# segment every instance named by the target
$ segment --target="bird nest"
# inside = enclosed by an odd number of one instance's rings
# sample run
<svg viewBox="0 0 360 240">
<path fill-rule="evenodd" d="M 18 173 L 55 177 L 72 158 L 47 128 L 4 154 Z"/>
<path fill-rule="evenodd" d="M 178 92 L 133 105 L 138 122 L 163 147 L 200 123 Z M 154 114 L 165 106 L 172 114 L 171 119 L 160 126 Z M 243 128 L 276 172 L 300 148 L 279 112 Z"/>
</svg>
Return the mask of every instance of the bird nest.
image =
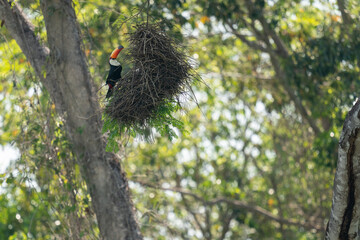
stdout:
<svg viewBox="0 0 360 240">
<path fill-rule="evenodd" d="M 167 106 L 172 105 L 180 106 L 179 96 L 191 93 L 191 84 L 200 79 L 194 70 L 189 57 L 184 53 L 183 49 L 156 24 L 142 24 L 136 26 L 134 32 L 129 34 L 128 38 L 129 46 L 126 54 L 124 58 L 127 64 L 130 64 L 131 68 L 114 87 L 113 95 L 105 109 L 105 113 L 112 119 L 126 126 L 145 126 L 147 122 L 153 118 Z"/>
</svg>

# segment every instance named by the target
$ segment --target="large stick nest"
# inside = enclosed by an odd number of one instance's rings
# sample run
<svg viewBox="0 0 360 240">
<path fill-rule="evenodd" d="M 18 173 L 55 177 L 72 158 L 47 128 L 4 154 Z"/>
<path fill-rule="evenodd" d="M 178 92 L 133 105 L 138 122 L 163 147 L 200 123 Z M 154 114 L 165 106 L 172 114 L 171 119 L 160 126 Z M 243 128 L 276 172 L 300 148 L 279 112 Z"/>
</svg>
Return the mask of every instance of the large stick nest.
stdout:
<svg viewBox="0 0 360 240">
<path fill-rule="evenodd" d="M 109 103 L 104 111 L 113 119 L 120 123 L 128 126 L 137 125 L 144 126 L 146 122 L 157 114 L 160 107 L 167 103 L 179 103 L 178 97 L 182 94 L 192 92 L 190 87 L 193 81 L 199 80 L 199 76 L 194 71 L 189 58 L 184 52 L 178 44 L 155 24 L 142 24 L 136 26 L 134 32 L 128 35 L 129 47 L 125 59 L 132 67 L 130 71 L 126 73 L 116 85 Z"/>
</svg>

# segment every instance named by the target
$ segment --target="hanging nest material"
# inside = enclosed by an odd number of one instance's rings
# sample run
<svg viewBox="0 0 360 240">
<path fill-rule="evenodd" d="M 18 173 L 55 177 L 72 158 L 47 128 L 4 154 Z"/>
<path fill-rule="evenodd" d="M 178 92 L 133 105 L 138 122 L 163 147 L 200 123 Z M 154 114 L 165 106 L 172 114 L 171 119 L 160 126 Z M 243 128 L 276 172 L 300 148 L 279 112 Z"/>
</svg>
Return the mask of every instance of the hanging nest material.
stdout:
<svg viewBox="0 0 360 240">
<path fill-rule="evenodd" d="M 175 41 L 170 37 L 156 24 L 142 24 L 136 26 L 134 32 L 129 34 L 128 40 L 129 46 L 125 59 L 132 67 L 130 71 L 126 73 L 116 85 L 111 99 L 105 110 L 109 117 L 121 124 L 128 126 L 145 126 L 149 120 L 155 117 L 163 108 L 172 104 L 179 106 L 179 96 L 185 94 L 192 93 L 190 85 L 195 81 L 201 80 L 194 70 L 189 58 Z"/>
</svg>

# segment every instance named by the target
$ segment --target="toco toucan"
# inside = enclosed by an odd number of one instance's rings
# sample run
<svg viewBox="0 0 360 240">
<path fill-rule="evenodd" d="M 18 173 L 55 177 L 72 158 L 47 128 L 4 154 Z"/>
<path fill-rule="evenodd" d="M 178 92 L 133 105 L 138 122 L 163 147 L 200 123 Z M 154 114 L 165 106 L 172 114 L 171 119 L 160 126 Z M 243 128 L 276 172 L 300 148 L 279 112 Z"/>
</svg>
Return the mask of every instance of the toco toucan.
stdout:
<svg viewBox="0 0 360 240">
<path fill-rule="evenodd" d="M 121 79 L 121 75 L 122 67 L 121 65 L 116 59 L 121 50 L 124 48 L 122 45 L 120 45 L 111 53 L 109 61 L 110 67 L 110 68 L 106 81 L 106 83 L 109 87 L 108 91 L 106 95 L 106 98 L 109 98 L 112 94 L 112 90 L 116 83 Z"/>
</svg>

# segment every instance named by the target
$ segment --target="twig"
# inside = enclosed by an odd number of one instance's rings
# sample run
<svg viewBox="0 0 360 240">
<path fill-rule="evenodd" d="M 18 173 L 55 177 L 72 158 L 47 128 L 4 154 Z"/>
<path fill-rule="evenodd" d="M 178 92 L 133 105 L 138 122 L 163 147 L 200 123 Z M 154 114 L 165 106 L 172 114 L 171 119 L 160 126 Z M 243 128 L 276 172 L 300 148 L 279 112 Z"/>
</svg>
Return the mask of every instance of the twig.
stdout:
<svg viewBox="0 0 360 240">
<path fill-rule="evenodd" d="M 322 231 L 323 230 L 319 224 L 314 223 L 302 222 L 291 219 L 282 218 L 258 206 L 253 206 L 245 202 L 237 200 L 225 198 L 226 197 L 221 197 L 215 198 L 211 200 L 206 200 L 200 196 L 190 191 L 177 187 L 167 187 L 157 186 L 147 182 L 141 180 L 135 179 L 131 179 L 131 181 L 141 184 L 141 185 L 156 189 L 168 191 L 177 192 L 183 195 L 190 196 L 197 200 L 201 202 L 206 206 L 217 205 L 215 204 L 226 203 L 236 208 L 242 208 L 254 213 L 259 214 L 271 220 L 284 224 L 297 226 L 305 228 L 310 230 L 314 229 L 318 231 Z"/>
</svg>

